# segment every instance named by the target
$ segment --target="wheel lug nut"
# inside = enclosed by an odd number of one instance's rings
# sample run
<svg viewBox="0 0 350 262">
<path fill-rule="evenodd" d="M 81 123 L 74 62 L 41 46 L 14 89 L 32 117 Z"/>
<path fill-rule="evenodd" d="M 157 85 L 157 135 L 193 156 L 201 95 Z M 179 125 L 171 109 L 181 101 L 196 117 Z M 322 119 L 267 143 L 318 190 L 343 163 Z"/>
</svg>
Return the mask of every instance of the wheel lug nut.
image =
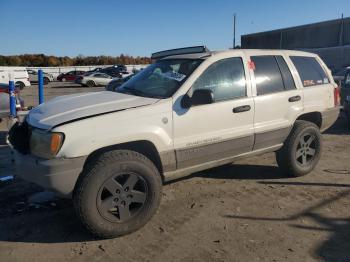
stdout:
<svg viewBox="0 0 350 262">
<path fill-rule="evenodd" d="M 119 200 L 120 199 L 116 198 L 115 197 L 114 202 L 118 202 Z"/>
<path fill-rule="evenodd" d="M 124 201 L 122 201 L 121 204 L 124 205 L 127 203 Z"/>
<path fill-rule="evenodd" d="M 126 192 L 128 192 L 129 188 L 127 187 L 123 190 Z"/>
<path fill-rule="evenodd" d="M 117 188 L 116 193 L 119 194 L 120 192 L 119 188 L 118 190 Z"/>
</svg>

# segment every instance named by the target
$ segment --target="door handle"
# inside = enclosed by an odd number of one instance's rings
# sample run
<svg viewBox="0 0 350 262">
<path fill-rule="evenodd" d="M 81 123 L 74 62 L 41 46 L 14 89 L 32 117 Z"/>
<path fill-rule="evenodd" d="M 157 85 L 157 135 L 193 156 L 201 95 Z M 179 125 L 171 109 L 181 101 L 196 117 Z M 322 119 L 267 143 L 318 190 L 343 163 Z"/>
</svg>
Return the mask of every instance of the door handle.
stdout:
<svg viewBox="0 0 350 262">
<path fill-rule="evenodd" d="M 301 98 L 298 94 L 297 96 L 290 97 L 288 100 L 290 102 L 296 102 L 301 100 Z"/>
<path fill-rule="evenodd" d="M 250 105 L 243 105 L 245 106 L 240 106 L 235 108 L 234 107 L 232 111 L 234 112 L 232 113 L 239 113 L 243 112 L 250 111 L 251 107 Z"/>
</svg>

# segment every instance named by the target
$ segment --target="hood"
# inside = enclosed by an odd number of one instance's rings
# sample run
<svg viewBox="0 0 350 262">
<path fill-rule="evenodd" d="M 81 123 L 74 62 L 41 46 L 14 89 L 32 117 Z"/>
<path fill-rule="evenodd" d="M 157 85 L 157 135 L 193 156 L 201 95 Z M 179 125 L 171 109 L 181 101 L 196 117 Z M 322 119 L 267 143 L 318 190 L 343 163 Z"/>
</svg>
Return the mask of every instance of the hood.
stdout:
<svg viewBox="0 0 350 262">
<path fill-rule="evenodd" d="M 31 125 L 43 129 L 49 129 L 60 124 L 78 119 L 96 115 L 147 105 L 157 102 L 159 99 L 150 98 L 135 96 L 120 93 L 105 91 L 100 92 L 94 92 L 60 96 L 38 106 L 31 110 L 27 117 L 27 122 Z"/>
</svg>

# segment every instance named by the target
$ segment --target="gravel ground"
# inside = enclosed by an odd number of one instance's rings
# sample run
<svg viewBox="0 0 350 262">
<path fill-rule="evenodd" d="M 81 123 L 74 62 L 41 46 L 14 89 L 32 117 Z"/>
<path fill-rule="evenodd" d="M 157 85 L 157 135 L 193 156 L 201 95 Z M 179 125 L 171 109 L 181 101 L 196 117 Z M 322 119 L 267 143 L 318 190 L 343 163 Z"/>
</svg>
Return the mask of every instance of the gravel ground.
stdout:
<svg viewBox="0 0 350 262">
<path fill-rule="evenodd" d="M 112 240 L 98 240 L 91 237 L 80 224 L 75 216 L 70 200 L 52 199 L 47 202 L 37 204 L 30 201 L 31 196 L 42 190 L 36 186 L 17 179 L 0 183 L 0 261 L 48 261 L 293 261 L 350 261 L 350 125 L 341 117 L 334 126 L 323 135 L 324 147 L 322 159 L 315 170 L 307 176 L 300 178 L 285 178 L 277 169 L 273 153 L 239 161 L 231 165 L 213 169 L 164 185 L 162 202 L 158 212 L 144 228 L 130 235 Z M 5 126 L 3 122 L 0 126 L 0 176 L 13 174 L 10 164 L 10 151 L 4 143 Z M 70 93 L 101 90 L 101 88 L 87 89 L 68 84 L 60 85 L 56 83 L 49 86 L 45 91 L 47 98 Z M 21 93 L 27 104 L 36 104 L 36 90 L 34 86 Z"/>
</svg>

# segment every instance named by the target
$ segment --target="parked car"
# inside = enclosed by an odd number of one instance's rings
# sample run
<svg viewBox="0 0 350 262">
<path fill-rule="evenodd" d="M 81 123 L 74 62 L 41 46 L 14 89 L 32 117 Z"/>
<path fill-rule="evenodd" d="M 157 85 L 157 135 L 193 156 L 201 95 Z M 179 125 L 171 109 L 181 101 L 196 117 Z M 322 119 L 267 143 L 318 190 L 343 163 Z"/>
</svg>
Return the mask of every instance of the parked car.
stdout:
<svg viewBox="0 0 350 262">
<path fill-rule="evenodd" d="M 27 71 L 26 68 L 22 67 L 6 67 L 0 66 L 0 83 L 8 84 L 10 79 L 12 79 L 19 88 L 22 89 L 25 87 L 29 87 L 31 85 L 29 80 L 29 76 Z"/>
<path fill-rule="evenodd" d="M 333 74 L 333 77 L 335 82 L 339 82 L 343 81 L 345 75 L 348 70 L 350 70 L 350 66 L 346 66 L 348 67 L 345 67 L 335 71 Z"/>
<path fill-rule="evenodd" d="M 34 70 L 28 69 L 27 70 L 29 77 L 29 79 L 31 83 L 34 82 L 38 82 L 38 72 Z M 54 81 L 54 78 L 52 74 L 48 73 L 45 73 L 44 71 L 43 81 L 45 85 L 49 84 L 49 83 Z"/>
<path fill-rule="evenodd" d="M 350 95 L 349 95 L 344 99 L 343 110 L 346 116 L 349 123 L 350 125 Z"/>
<path fill-rule="evenodd" d="M 131 74 L 123 78 L 115 78 L 111 81 L 108 84 L 105 89 L 107 90 L 105 91 L 115 91 L 115 88 L 119 87 L 121 85 L 126 82 L 134 76 L 136 74 Z"/>
<path fill-rule="evenodd" d="M 317 54 L 297 51 L 269 50 L 246 50 L 240 49 L 212 52 L 203 47 L 193 47 L 159 52 L 151 56 L 156 61 L 111 93 L 106 91 L 71 95 L 53 99 L 31 110 L 24 123 L 11 128 L 9 139 L 15 150 L 14 156 L 19 176 L 58 193 L 62 196 L 72 198 L 78 216 L 87 229 L 99 237 L 108 238 L 127 234 L 138 229 L 147 223 L 156 212 L 162 196 L 162 183 L 210 168 L 231 163 L 238 158 L 253 156 L 275 151 L 277 163 L 284 175 L 295 177 L 304 176 L 312 171 L 320 159 L 322 148 L 322 132 L 335 122 L 339 113 L 339 93 L 330 71 Z M 25 143 L 19 143 L 20 139 L 24 139 Z"/>
<path fill-rule="evenodd" d="M 70 71 L 66 73 L 61 73 L 63 74 L 58 75 L 57 80 L 60 81 L 64 82 L 67 81 L 72 81 L 74 82 L 77 76 L 80 76 L 84 74 L 86 72 L 84 71 L 77 71 L 73 70 L 75 71 Z"/>
<path fill-rule="evenodd" d="M 9 86 L 8 84 L 0 83 L 0 120 L 9 116 L 10 115 L 10 111 L 9 92 Z M 25 106 L 23 100 L 19 98 L 20 89 L 18 85 L 16 88 L 15 94 L 16 98 L 16 107 L 18 110 Z"/>
<path fill-rule="evenodd" d="M 343 79 L 341 83 L 340 95 L 341 97 L 341 105 L 343 105 L 345 101 L 345 100 L 349 95 L 350 97 L 350 68 L 349 68 L 345 71 Z"/>
<path fill-rule="evenodd" d="M 87 71 L 83 74 L 85 75 L 98 72 L 99 71 L 102 69 L 101 67 L 97 67 L 92 70 Z"/>
<path fill-rule="evenodd" d="M 75 81 L 75 83 L 80 84 L 83 86 L 91 87 L 98 86 L 105 86 L 109 84 L 112 80 L 113 79 L 112 77 L 108 75 L 103 73 L 97 72 L 98 73 L 93 73 L 88 75 L 78 76 Z"/>
<path fill-rule="evenodd" d="M 98 72 L 103 73 L 104 73 L 109 75 L 115 78 L 118 77 L 123 77 L 123 75 L 129 74 L 125 65 L 117 65 L 115 66 L 107 67 L 102 69 Z"/>
</svg>

